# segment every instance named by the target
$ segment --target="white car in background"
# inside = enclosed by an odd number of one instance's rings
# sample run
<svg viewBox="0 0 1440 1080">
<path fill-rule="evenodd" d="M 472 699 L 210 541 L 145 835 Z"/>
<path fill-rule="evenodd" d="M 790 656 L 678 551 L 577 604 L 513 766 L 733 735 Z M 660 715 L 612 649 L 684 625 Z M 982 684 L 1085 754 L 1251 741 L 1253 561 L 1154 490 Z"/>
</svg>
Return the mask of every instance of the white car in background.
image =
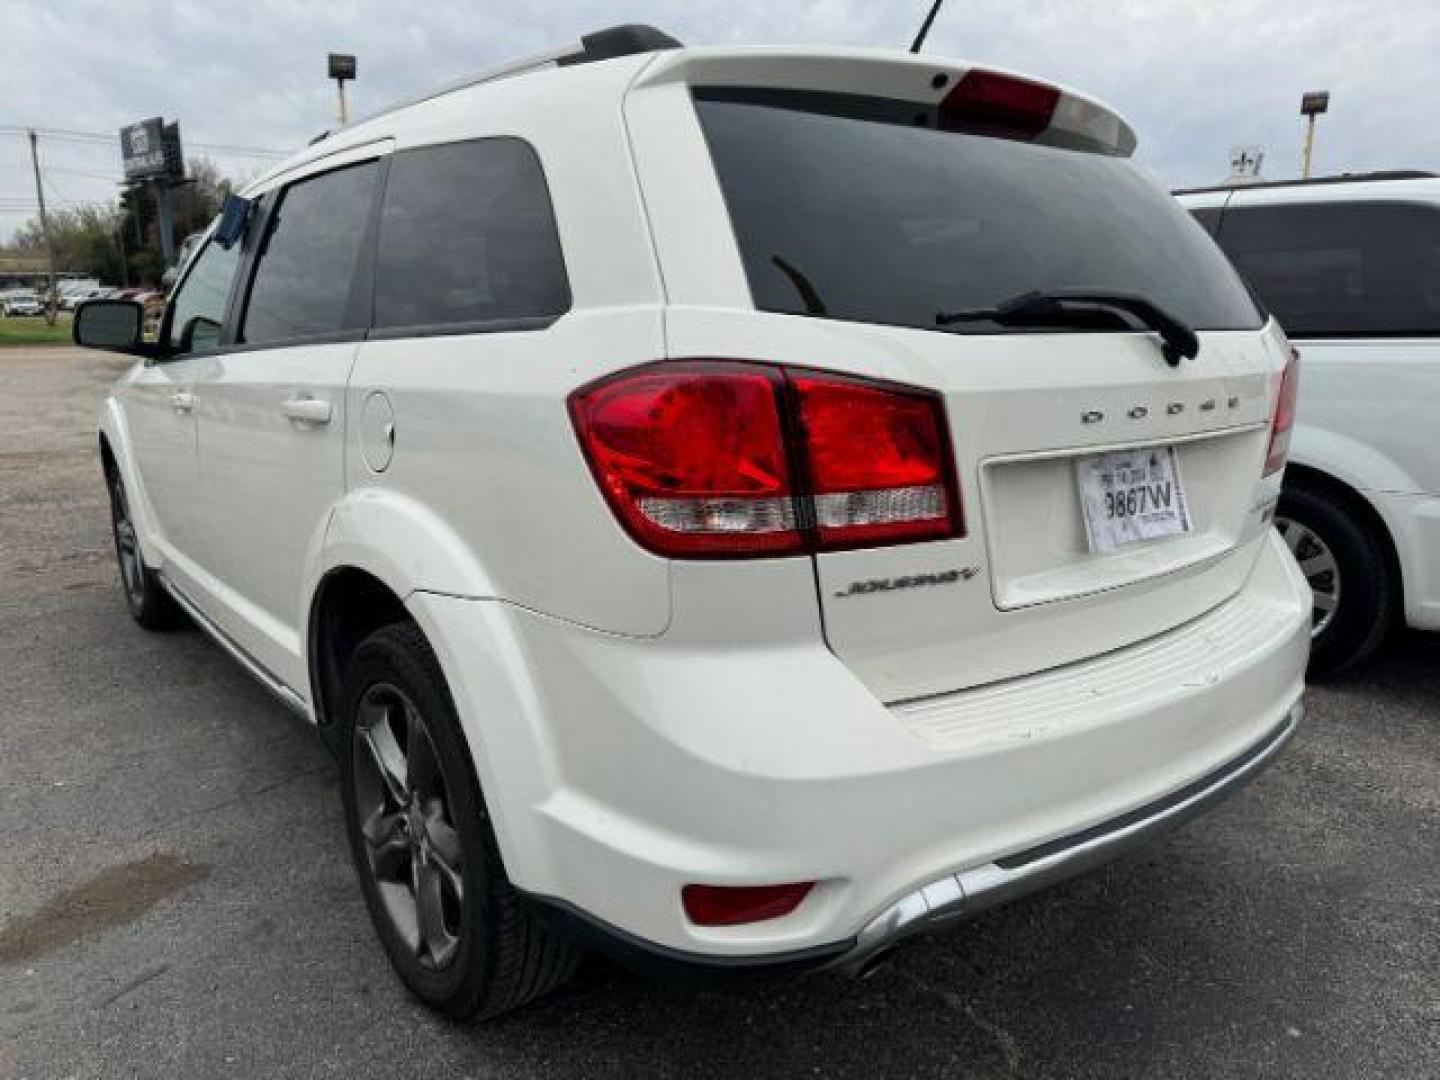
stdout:
<svg viewBox="0 0 1440 1080">
<path fill-rule="evenodd" d="M 43 305 L 38 295 L 31 293 L 12 293 L 0 301 L 0 311 L 7 317 L 33 317 L 43 315 L 44 311 Z"/>
<path fill-rule="evenodd" d="M 1423 630 L 1440 630 L 1440 297 L 1440 176 L 1418 172 L 1395 172 L 1178 192 L 1181 202 L 1206 226 L 1303 354 L 1298 413 L 1277 523 L 1312 586 L 1314 597 L 1312 674 L 1337 672 L 1368 657 L 1397 621 Z"/>
<path fill-rule="evenodd" d="M 1203 230 L 1129 160 L 1136 137 L 1116 113 L 1078 92 L 934 56 L 847 49 L 687 49 L 652 28 L 625 27 L 423 97 L 314 142 L 231 200 L 175 286 L 156 344 L 142 342 L 137 304 L 91 300 L 77 312 L 76 341 L 140 355 L 104 404 L 99 437 L 127 603 L 147 628 L 188 613 L 336 749 L 352 857 L 381 942 L 410 989 L 452 1017 L 503 1012 L 564 980 L 585 942 L 659 970 L 718 975 L 824 966 L 861 971 L 905 937 L 1094 865 L 1214 804 L 1273 760 L 1300 720 L 1311 601 L 1304 580 L 1271 525 L 1293 412 L 1295 367 L 1289 345 Z"/>
</svg>

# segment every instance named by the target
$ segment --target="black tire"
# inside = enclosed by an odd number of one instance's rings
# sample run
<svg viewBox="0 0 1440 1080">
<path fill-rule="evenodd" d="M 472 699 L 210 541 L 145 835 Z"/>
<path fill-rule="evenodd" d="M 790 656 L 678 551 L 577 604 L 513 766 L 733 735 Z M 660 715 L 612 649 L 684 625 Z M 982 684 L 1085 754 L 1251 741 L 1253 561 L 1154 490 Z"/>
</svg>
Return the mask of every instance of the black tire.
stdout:
<svg viewBox="0 0 1440 1080">
<path fill-rule="evenodd" d="M 186 616 L 161 583 L 157 574 L 146 565 L 134 526 L 124 482 L 116 467 L 106 464 L 105 477 L 111 506 L 112 530 L 123 591 L 130 614 L 145 629 L 158 632 L 174 629 L 187 623 Z"/>
<path fill-rule="evenodd" d="M 573 972 L 581 956 L 573 945 L 550 934 L 510 884 L 456 712 L 439 664 L 422 633 L 411 623 L 383 627 L 361 642 L 348 667 L 341 692 L 341 790 L 352 855 L 376 932 L 401 980 L 425 1005 L 454 1020 L 493 1017 L 531 1001 L 563 983 Z M 375 748 L 388 732 L 404 762 L 404 785 L 391 784 L 380 773 L 384 752 Z M 427 873 L 434 884 L 439 924 L 431 917 L 431 937 L 443 942 L 439 949 L 427 937 L 419 899 Z M 410 881 L 410 910 L 401 896 Z M 415 731 L 428 736 L 428 745 L 416 739 Z"/>
<path fill-rule="evenodd" d="M 1320 605 L 1333 579 L 1323 572 L 1318 576 L 1307 574 L 1318 593 L 1314 619 L 1315 629 L 1308 673 L 1314 679 L 1335 675 L 1364 661 L 1381 644 L 1392 622 L 1398 592 L 1386 557 L 1384 540 L 1368 520 L 1351 510 L 1342 499 L 1318 486 L 1297 483 L 1285 485 L 1278 506 L 1276 524 L 1305 570 L 1324 565 L 1321 546 L 1332 556 L 1338 580 L 1334 582 L 1336 594 L 1330 619 Z M 1289 526 L 1293 522 L 1301 527 L 1299 531 Z M 1302 530 L 1313 535 L 1305 539 Z"/>
</svg>

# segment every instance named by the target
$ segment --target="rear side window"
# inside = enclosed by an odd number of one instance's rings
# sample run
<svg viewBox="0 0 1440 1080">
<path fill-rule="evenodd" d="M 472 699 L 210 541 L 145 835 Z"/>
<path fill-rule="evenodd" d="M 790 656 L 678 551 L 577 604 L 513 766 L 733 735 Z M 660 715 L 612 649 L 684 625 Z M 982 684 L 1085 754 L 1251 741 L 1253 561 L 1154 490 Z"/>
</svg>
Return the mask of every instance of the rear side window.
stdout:
<svg viewBox="0 0 1440 1080">
<path fill-rule="evenodd" d="M 1291 336 L 1435 335 L 1440 332 L 1440 208 L 1403 202 L 1367 202 L 1343 204 L 1300 204 L 1231 208 L 1226 212 L 1219 237 L 1222 246 Z"/>
<path fill-rule="evenodd" d="M 344 328 L 351 286 L 372 203 L 378 167 L 373 161 L 302 180 L 286 189 L 270 218 L 257 265 L 239 338 L 249 344 L 262 344 L 334 333 Z"/>
<path fill-rule="evenodd" d="M 393 155 L 386 187 L 375 270 L 374 327 L 398 328 L 553 319 L 569 308 L 570 293 L 551 203 L 540 162 L 527 142 L 513 138 L 493 138 L 402 151 Z"/>
<path fill-rule="evenodd" d="M 919 126 L 926 116 L 912 104 L 836 94 L 713 88 L 695 90 L 696 107 L 726 200 L 756 307 L 772 312 L 815 313 L 817 299 L 831 318 L 934 328 L 940 311 L 990 307 L 1029 291 L 1068 288 L 1139 292 L 1197 329 L 1256 328 L 1262 319 L 1237 276 L 1214 243 L 1167 192 L 1125 158 Z M 965 332 L 1005 332 L 995 323 L 972 323 Z"/>
</svg>

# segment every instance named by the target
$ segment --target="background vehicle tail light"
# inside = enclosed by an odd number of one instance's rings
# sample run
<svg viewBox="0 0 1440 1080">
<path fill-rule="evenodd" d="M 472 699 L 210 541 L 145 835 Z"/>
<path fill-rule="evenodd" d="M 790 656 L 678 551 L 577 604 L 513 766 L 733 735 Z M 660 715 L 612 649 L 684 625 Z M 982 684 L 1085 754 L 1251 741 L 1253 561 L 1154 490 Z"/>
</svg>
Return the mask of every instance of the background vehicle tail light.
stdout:
<svg viewBox="0 0 1440 1080">
<path fill-rule="evenodd" d="M 1031 138 L 1049 126 L 1060 97 L 1058 88 L 1024 78 L 981 69 L 972 69 L 965 74 L 939 105 L 942 123 L 963 127 L 972 126 L 990 129 L 995 133 Z"/>
<path fill-rule="evenodd" d="M 1299 352 L 1291 346 L 1289 359 L 1283 373 L 1272 424 L 1269 446 L 1263 476 L 1269 476 L 1283 469 L 1286 464 L 1295 417 L 1299 374 Z"/>
<path fill-rule="evenodd" d="M 813 887 L 814 881 L 778 885 L 742 886 L 685 885 L 682 891 L 682 903 L 687 916 L 693 924 L 703 926 L 724 926 L 745 924 L 781 917 L 794 911 Z"/>
<path fill-rule="evenodd" d="M 767 364 L 724 361 L 675 361 L 629 370 L 581 388 L 570 397 L 570 408 L 579 439 L 602 491 L 625 528 L 647 549 L 671 557 L 739 557 L 787 554 L 963 535 L 959 499 L 943 409 L 939 395 L 913 388 Z"/>
</svg>

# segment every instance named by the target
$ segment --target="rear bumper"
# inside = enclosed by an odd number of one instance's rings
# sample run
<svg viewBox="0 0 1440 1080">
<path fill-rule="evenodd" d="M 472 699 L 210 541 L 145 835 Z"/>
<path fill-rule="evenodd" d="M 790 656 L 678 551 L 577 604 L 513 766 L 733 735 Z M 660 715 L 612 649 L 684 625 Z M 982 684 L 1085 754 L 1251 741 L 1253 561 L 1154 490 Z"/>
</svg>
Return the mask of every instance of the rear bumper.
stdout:
<svg viewBox="0 0 1440 1080">
<path fill-rule="evenodd" d="M 799 950 L 760 956 L 707 955 L 665 948 L 607 924 L 561 899 L 536 896 L 526 897 L 535 910 L 559 932 L 638 971 L 669 981 L 709 985 L 828 969 L 857 976 L 864 973 L 906 938 L 952 925 L 996 905 L 1032 893 L 1102 865 L 1169 833 L 1237 792 L 1264 771 L 1292 737 L 1304 715 L 1304 704 L 1298 700 L 1275 729 L 1240 755 L 1177 792 L 1097 826 L 984 865 L 941 876 L 900 898 L 866 924 L 855 937 Z"/>
<path fill-rule="evenodd" d="M 1275 758 L 1294 733 L 1304 714 L 1303 702 L 1297 701 L 1280 724 L 1247 751 L 1173 794 L 1094 827 L 979 866 L 943 876 L 906 895 L 870 921 L 857 936 L 853 945 L 832 963 L 840 969 L 857 974 L 904 938 L 979 912 L 1097 867 L 1160 837 L 1216 805 L 1258 776 Z"/>
<path fill-rule="evenodd" d="M 669 971 L 856 967 L 906 934 L 1074 873 L 1186 818 L 1237 788 L 1275 754 L 1296 721 L 1309 642 L 1310 591 L 1281 541 L 1269 538 L 1241 592 L 1213 611 L 1156 638 L 1063 668 L 927 700 L 886 706 L 823 645 L 814 617 L 813 581 L 802 581 L 765 609 L 779 611 L 771 641 L 726 641 L 708 618 L 687 629 L 679 615 L 697 609 L 687 595 L 670 633 L 653 640 L 617 638 L 491 602 L 418 595 L 410 604 L 438 651 L 453 689 L 509 873 L 516 885 L 596 942 Z M 685 918 L 679 895 L 684 884 L 758 884 L 818 881 L 799 909 L 783 917 L 736 927 L 696 927 Z M 717 575 L 716 604 L 742 604 L 733 575 Z M 766 589 L 784 591 L 778 566 Z"/>
</svg>

